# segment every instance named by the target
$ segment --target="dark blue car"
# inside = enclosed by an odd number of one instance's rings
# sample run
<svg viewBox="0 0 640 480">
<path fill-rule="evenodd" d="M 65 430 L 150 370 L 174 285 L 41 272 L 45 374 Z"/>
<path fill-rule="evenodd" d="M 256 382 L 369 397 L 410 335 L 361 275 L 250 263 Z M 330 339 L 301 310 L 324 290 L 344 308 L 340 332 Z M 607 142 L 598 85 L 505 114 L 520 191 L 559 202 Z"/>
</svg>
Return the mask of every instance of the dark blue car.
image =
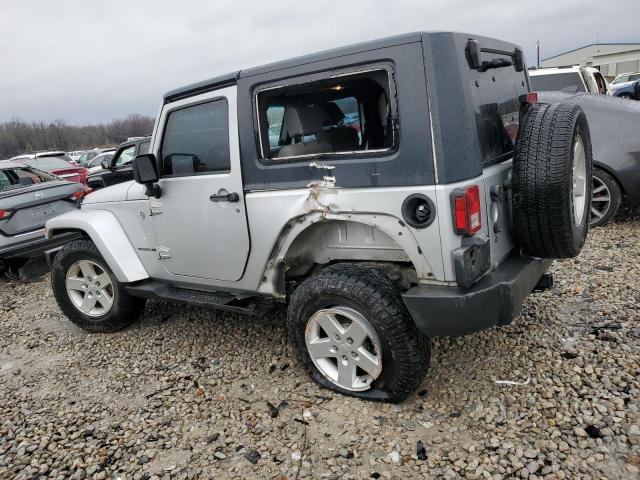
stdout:
<svg viewBox="0 0 640 480">
<path fill-rule="evenodd" d="M 634 73 L 632 74 L 626 74 L 618 76 L 610 85 L 609 92 L 610 95 L 622 98 L 640 100 L 640 73 Z"/>
</svg>

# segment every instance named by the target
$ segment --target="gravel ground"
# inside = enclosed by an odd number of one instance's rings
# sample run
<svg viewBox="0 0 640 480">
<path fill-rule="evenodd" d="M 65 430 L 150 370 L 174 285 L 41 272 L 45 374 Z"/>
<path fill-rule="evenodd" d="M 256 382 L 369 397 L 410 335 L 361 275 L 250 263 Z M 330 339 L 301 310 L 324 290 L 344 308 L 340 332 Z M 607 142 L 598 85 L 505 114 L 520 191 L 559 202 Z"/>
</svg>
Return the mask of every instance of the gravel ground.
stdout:
<svg viewBox="0 0 640 480">
<path fill-rule="evenodd" d="M 554 263 L 555 289 L 528 297 L 521 316 L 510 326 L 467 337 L 434 341 L 432 367 L 419 392 L 401 405 L 378 404 L 341 396 L 315 386 L 298 368 L 287 347 L 282 312 L 257 322 L 245 317 L 162 303 L 150 303 L 141 322 L 118 334 L 86 335 L 65 319 L 55 304 L 48 280 L 30 285 L 0 282 L 0 478 L 278 478 L 546 478 L 638 478 L 640 465 L 640 414 L 638 410 L 640 359 L 640 211 L 626 211 L 610 226 L 593 231 L 580 258 Z"/>
</svg>

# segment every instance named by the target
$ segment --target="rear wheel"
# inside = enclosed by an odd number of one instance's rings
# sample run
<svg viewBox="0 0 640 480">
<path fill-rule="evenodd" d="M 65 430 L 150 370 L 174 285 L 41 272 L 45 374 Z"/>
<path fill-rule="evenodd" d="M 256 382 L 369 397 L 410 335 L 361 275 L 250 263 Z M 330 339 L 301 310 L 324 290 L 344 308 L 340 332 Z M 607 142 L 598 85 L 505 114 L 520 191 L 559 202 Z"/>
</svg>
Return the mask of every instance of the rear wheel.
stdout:
<svg viewBox="0 0 640 480">
<path fill-rule="evenodd" d="M 590 211 L 590 226 L 595 227 L 605 225 L 615 216 L 620 207 L 622 194 L 620 187 L 616 180 L 605 171 L 598 169 L 594 169 L 593 174 L 593 182 L 592 197 Z"/>
<path fill-rule="evenodd" d="M 624 94 L 619 95 L 619 98 L 628 99 L 633 99 L 632 95 L 631 95 L 627 93 L 622 93 Z"/>
<path fill-rule="evenodd" d="M 67 245 L 55 256 L 52 267 L 52 287 L 57 303 L 65 315 L 75 324 L 89 332 L 113 332 L 126 327 L 136 321 L 144 308 L 145 300 L 129 295 L 123 284 L 119 282 L 111 271 L 93 243 L 87 240 L 78 240 Z"/>
<path fill-rule="evenodd" d="M 590 135 L 586 116 L 579 106 L 564 104 L 537 104 L 531 106 L 521 126 L 515 148 L 513 166 L 513 208 L 514 228 L 520 244 L 528 255 L 544 258 L 569 258 L 577 255 L 584 244 L 588 230 L 591 193 L 592 159 Z"/>
<path fill-rule="evenodd" d="M 398 402 L 410 395 L 420 384 L 429 367 L 430 345 L 428 338 L 418 331 L 397 289 L 381 269 L 355 264 L 337 264 L 326 268 L 306 279 L 293 293 L 289 304 L 287 321 L 290 338 L 295 354 L 314 380 L 324 386 L 342 393 L 368 399 Z"/>
</svg>

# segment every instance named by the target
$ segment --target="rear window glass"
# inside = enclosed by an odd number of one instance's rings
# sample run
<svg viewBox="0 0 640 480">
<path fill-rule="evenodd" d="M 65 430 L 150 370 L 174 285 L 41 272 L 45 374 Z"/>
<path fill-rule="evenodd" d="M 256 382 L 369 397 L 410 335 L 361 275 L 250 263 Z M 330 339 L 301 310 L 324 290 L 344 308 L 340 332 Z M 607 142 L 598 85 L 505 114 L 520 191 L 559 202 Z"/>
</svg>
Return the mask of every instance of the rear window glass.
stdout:
<svg viewBox="0 0 640 480">
<path fill-rule="evenodd" d="M 530 78 L 533 91 L 560 91 L 570 93 L 585 92 L 585 88 L 579 73 L 577 72 L 568 72 L 566 73 L 562 73 L 531 76 Z"/>
<path fill-rule="evenodd" d="M 0 170 L 0 190 L 17 185 L 22 185 L 27 186 L 57 179 L 56 177 L 45 172 L 41 172 L 28 167 L 23 168 L 13 168 Z"/>
<path fill-rule="evenodd" d="M 60 158 L 56 157 L 39 157 L 35 159 L 30 159 L 24 162 L 31 166 L 33 166 L 43 170 L 47 170 L 47 171 L 60 169 L 73 168 L 71 165 Z"/>
<path fill-rule="evenodd" d="M 339 75 L 283 86 L 268 88 L 258 92 L 258 122 L 260 130 L 259 140 L 263 159 L 280 161 L 319 155 L 344 154 L 353 155 L 390 150 L 395 146 L 392 105 L 390 99 L 390 74 L 385 68 Z"/>
</svg>

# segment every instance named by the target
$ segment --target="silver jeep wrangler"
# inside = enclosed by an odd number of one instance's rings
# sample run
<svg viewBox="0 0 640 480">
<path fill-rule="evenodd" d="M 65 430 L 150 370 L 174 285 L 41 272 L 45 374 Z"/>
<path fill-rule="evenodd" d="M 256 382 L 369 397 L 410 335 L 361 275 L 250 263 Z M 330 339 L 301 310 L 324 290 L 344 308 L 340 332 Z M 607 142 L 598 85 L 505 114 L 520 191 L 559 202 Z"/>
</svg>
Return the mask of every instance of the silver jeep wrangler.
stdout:
<svg viewBox="0 0 640 480">
<path fill-rule="evenodd" d="M 164 97 L 151 142 L 150 154 L 138 156 L 133 163 L 135 180 L 90 194 L 79 209 L 47 221 L 48 238 L 79 231 L 84 238 L 68 244 L 52 259 L 52 287 L 59 306 L 72 322 L 91 332 L 109 332 L 124 328 L 140 317 L 146 298 L 162 299 L 260 316 L 278 304 L 288 304 L 287 323 L 292 349 L 316 382 L 343 393 L 376 400 L 401 401 L 419 386 L 429 366 L 431 336 L 466 334 L 509 323 L 518 315 L 524 299 L 535 287 L 550 283 L 546 271 L 552 259 L 577 256 L 586 238 L 591 181 L 591 147 L 586 117 L 577 105 L 539 104 L 531 91 L 521 48 L 503 41 L 455 33 L 414 33 L 333 50 L 218 77 L 169 92 Z"/>
</svg>

